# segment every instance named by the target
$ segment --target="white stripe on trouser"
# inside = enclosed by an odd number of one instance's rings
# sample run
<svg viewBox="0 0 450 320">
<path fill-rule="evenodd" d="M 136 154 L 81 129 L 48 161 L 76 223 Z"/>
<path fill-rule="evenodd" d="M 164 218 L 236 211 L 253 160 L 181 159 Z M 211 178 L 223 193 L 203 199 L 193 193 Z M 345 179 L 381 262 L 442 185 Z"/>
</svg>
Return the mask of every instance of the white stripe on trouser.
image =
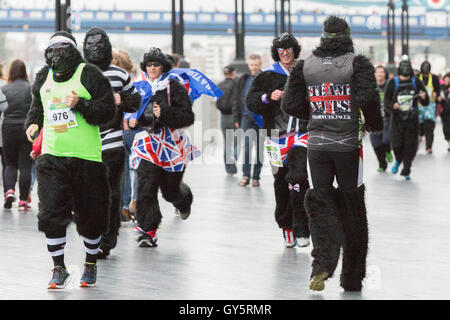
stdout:
<svg viewBox="0 0 450 320">
<path fill-rule="evenodd" d="M 50 254 L 52 257 L 57 256 L 63 255 L 64 253 L 64 249 L 62 249 L 52 252 L 50 252 Z"/>
<path fill-rule="evenodd" d="M 124 146 L 123 140 L 120 140 L 120 141 L 109 143 L 103 146 L 102 147 L 102 151 L 103 151 Z"/>
<path fill-rule="evenodd" d="M 309 151 L 307 151 L 307 171 L 309 184 L 311 189 L 313 189 L 313 185 L 311 172 L 310 168 L 309 157 Z"/>
<path fill-rule="evenodd" d="M 63 238 L 46 238 L 47 244 L 50 245 L 57 245 L 61 244 L 66 243 L 66 237 L 61 237 Z"/>
<path fill-rule="evenodd" d="M 101 239 L 101 234 L 98 238 L 94 239 L 90 239 L 83 236 L 82 237 L 83 241 L 87 242 L 86 243 L 94 245 L 99 243 Z"/>
</svg>

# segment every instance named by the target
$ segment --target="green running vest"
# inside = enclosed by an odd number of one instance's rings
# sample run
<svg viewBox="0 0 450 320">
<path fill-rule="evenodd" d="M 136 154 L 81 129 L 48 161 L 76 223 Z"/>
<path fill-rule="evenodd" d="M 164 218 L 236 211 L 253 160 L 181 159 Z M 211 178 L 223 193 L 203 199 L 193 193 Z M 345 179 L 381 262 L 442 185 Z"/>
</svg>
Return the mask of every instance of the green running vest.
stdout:
<svg viewBox="0 0 450 320">
<path fill-rule="evenodd" d="M 80 80 L 82 72 L 86 64 L 81 62 L 70 80 L 63 82 L 56 82 L 53 78 L 53 72 L 50 68 L 47 78 L 40 90 L 40 93 L 44 111 L 44 116 L 42 154 L 49 154 L 60 157 L 74 157 L 92 161 L 102 162 L 101 149 L 101 140 L 98 126 L 89 124 L 79 112 L 72 110 L 64 104 L 66 95 L 74 91 L 79 97 L 88 100 L 92 97 L 82 84 Z"/>
</svg>

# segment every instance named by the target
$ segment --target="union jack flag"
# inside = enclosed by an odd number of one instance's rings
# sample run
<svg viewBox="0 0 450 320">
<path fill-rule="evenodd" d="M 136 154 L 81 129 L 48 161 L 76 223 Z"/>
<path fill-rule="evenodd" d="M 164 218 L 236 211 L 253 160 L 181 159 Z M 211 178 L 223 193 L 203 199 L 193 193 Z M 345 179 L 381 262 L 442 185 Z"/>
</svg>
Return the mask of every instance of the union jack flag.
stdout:
<svg viewBox="0 0 450 320">
<path fill-rule="evenodd" d="M 284 135 L 278 138 L 272 137 L 268 137 L 266 141 L 266 148 L 271 146 L 279 150 L 280 150 L 281 159 L 279 159 L 280 164 L 286 165 L 288 153 L 292 147 L 297 147 L 299 146 L 307 148 L 308 138 L 308 133 L 292 132 Z"/>
<path fill-rule="evenodd" d="M 187 162 L 191 161 L 201 155 L 200 150 L 195 146 L 191 145 L 189 137 L 184 131 L 183 129 L 172 129 L 165 127 L 157 132 L 152 132 L 142 131 L 136 134 L 133 142 L 132 153 L 132 168 L 137 169 L 141 160 L 143 159 L 151 162 L 169 172 L 179 172 L 183 170 Z"/>
</svg>

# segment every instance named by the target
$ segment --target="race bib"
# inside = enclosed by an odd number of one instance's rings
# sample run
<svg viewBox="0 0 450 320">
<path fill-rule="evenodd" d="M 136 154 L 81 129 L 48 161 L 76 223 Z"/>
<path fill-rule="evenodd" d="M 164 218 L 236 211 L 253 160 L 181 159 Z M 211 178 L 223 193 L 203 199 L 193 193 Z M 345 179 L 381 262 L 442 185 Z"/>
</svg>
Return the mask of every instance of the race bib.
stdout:
<svg viewBox="0 0 450 320">
<path fill-rule="evenodd" d="M 76 118 L 75 112 L 71 108 L 66 106 L 61 100 L 60 98 L 53 98 L 51 102 L 49 102 L 47 110 L 47 118 L 49 126 L 57 132 L 65 132 L 68 128 L 77 127 L 78 125 Z"/>
<path fill-rule="evenodd" d="M 283 162 L 281 157 L 281 153 L 280 146 L 272 141 L 268 137 L 265 142 L 265 149 L 270 161 L 273 166 L 279 167 L 283 167 Z"/>
<path fill-rule="evenodd" d="M 399 95 L 397 99 L 400 106 L 400 111 L 406 112 L 411 110 L 413 105 L 413 96 L 411 95 Z"/>
</svg>

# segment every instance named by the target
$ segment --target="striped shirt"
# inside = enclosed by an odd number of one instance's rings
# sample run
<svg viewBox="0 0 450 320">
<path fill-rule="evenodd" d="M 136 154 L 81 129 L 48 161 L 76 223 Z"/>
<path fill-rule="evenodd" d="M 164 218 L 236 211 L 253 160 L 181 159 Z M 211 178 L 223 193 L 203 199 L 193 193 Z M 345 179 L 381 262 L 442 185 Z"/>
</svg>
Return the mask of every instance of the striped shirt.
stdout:
<svg viewBox="0 0 450 320">
<path fill-rule="evenodd" d="M 122 147 L 124 146 L 123 142 L 122 133 L 121 122 L 122 124 L 123 113 L 119 111 L 113 120 L 107 124 L 101 127 L 101 132 L 100 132 L 102 143 L 102 151 L 110 149 Z M 114 65 L 110 65 L 107 70 L 103 71 L 103 75 L 109 79 L 111 87 L 115 93 L 123 93 L 126 95 L 138 93 L 133 84 L 129 75 L 126 71 L 121 68 Z"/>
</svg>

